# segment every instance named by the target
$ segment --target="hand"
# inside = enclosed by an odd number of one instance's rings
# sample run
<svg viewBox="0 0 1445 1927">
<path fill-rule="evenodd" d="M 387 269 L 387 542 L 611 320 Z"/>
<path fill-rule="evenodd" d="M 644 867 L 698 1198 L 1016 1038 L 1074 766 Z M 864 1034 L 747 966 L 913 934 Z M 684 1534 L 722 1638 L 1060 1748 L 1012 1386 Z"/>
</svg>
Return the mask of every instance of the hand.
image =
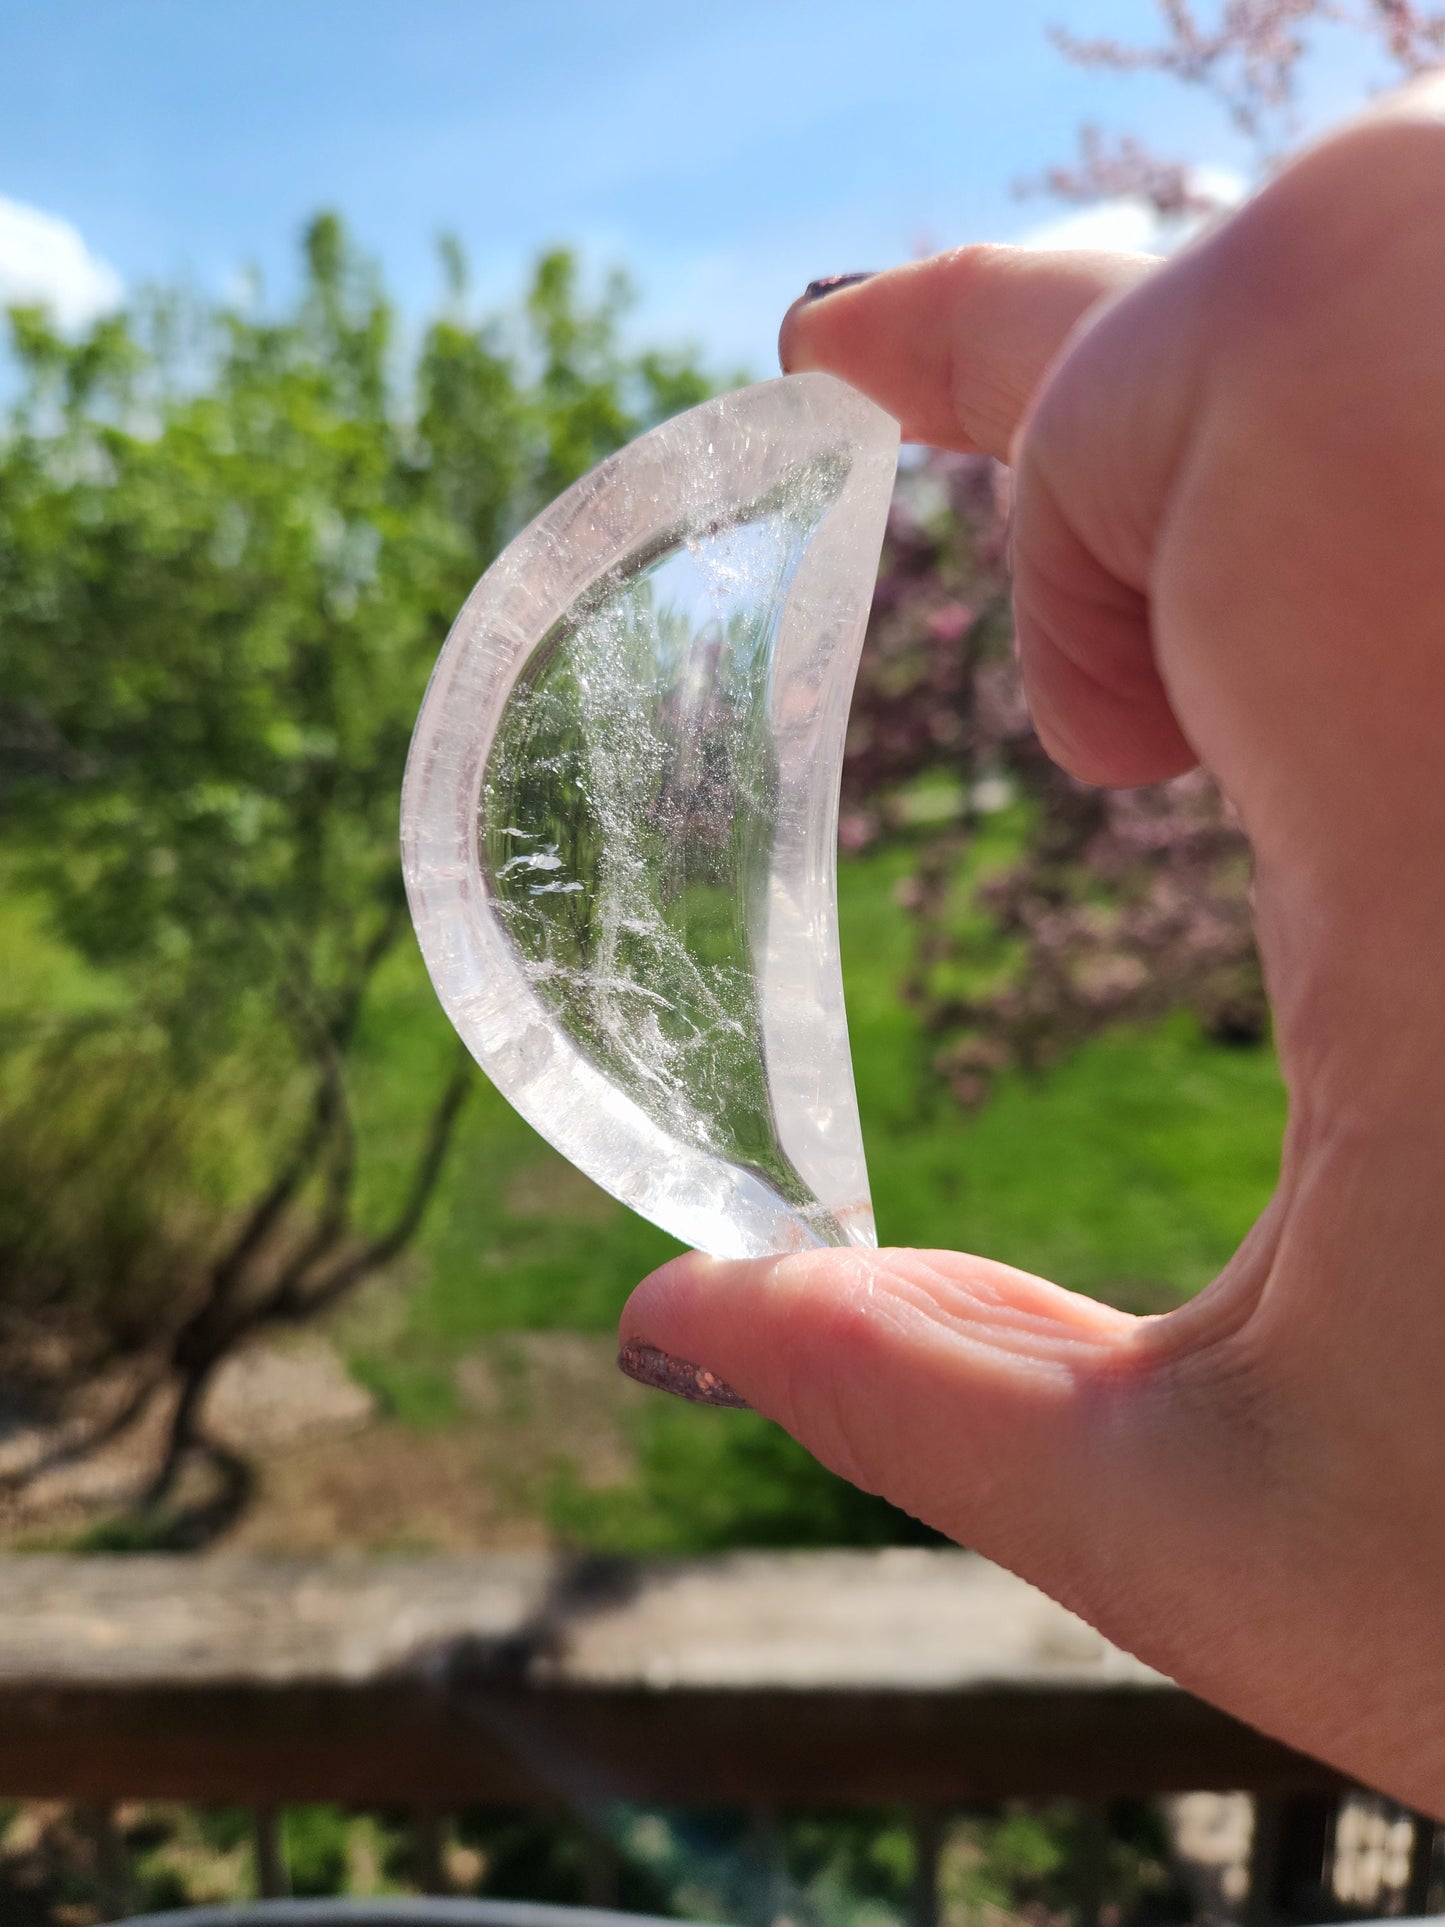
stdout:
<svg viewBox="0 0 1445 1927">
<path fill-rule="evenodd" d="M 1237 806 L 1256 855 L 1256 921 L 1291 1107 L 1277 1195 L 1218 1281 L 1176 1313 L 1138 1320 L 990 1260 L 944 1252 L 831 1250 L 746 1264 L 681 1258 L 639 1286 L 621 1320 L 624 1339 L 706 1367 L 836 1470 L 1034 1581 L 1134 1653 L 1235 1714 L 1438 1816 L 1445 1816 L 1445 639 L 1445 123 L 1435 117 L 1445 91 L 1423 85 L 1319 145 L 1204 241 L 1166 263 L 970 248 L 845 286 L 789 311 L 780 343 L 786 368 L 833 370 L 899 417 L 909 438 L 1006 457 L 1016 469 L 1015 595 L 1021 656 L 1034 717 L 1049 752 L 1082 779 L 1132 785 L 1207 765 Z"/>
</svg>

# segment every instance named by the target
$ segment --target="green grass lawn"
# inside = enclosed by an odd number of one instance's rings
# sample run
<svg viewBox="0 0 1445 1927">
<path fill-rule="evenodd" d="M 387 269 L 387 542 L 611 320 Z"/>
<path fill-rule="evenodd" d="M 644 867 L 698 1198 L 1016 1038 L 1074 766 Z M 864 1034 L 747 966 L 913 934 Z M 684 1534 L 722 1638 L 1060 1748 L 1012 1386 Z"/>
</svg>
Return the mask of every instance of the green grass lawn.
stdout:
<svg viewBox="0 0 1445 1927">
<path fill-rule="evenodd" d="M 1136 1311 L 1164 1310 L 1199 1289 L 1223 1263 L 1271 1192 L 1284 1103 L 1271 1053 L 1212 1045 L 1183 1017 L 1147 1033 L 1119 1031 L 1085 1048 L 1045 1078 L 1006 1077 L 981 1113 L 963 1114 L 928 1072 L 928 1041 L 898 996 L 912 935 L 893 895 L 907 858 L 899 852 L 844 866 L 841 907 L 854 1064 L 880 1234 L 884 1242 L 976 1250 Z M 394 1280 L 384 1335 L 345 1315 L 335 1327 L 351 1367 L 398 1425 L 432 1431 L 461 1422 L 457 1362 L 511 1331 L 611 1331 L 631 1285 L 678 1247 L 568 1168 L 480 1077 L 421 1236 Z M 636 1475 L 630 1485 L 594 1490 L 572 1465 L 560 1464 L 551 1503 L 554 1526 L 581 1542 L 620 1549 L 696 1549 L 733 1544 L 870 1543 L 917 1534 L 910 1522 L 825 1475 L 788 1441 L 751 1415 L 700 1411 L 651 1398 L 625 1414 Z M 416 1132 L 452 1040 L 409 944 L 381 983 L 364 1037 L 358 1082 L 364 1208 L 378 1220 L 403 1183 Z M 0 917 L 0 1005 L 80 1008 L 112 992 L 45 939 L 32 913 L 13 899 Z"/>
</svg>

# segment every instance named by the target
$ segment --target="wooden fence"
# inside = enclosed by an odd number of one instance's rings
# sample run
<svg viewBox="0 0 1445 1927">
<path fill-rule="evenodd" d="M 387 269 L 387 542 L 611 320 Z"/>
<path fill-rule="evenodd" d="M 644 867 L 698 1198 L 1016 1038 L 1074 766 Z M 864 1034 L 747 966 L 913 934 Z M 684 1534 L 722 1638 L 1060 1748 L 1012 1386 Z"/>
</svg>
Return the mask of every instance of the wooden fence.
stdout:
<svg viewBox="0 0 1445 1927">
<path fill-rule="evenodd" d="M 277 1563 L 229 1559 L 23 1557 L 0 1560 L 0 1795 L 75 1801 L 102 1815 L 120 1801 L 164 1799 L 256 1809 L 259 1884 L 270 1892 L 286 1886 L 277 1814 L 291 1802 L 412 1810 L 423 1847 L 450 1812 L 483 1804 L 562 1806 L 587 1820 L 621 1800 L 645 1806 L 745 1807 L 762 1818 L 786 1809 L 909 1804 L 917 1818 L 919 1919 L 933 1916 L 939 1816 L 1011 1798 L 1077 1797 L 1102 1815 L 1116 1797 L 1218 1789 L 1256 1795 L 1252 1917 L 1307 1917 L 1325 1908 L 1330 1819 L 1343 1788 L 1336 1774 L 1195 1700 L 1018 1580 L 966 1552 L 753 1555 L 645 1565 L 537 1556 Z M 1430 1900 L 1435 1829 L 1418 1822 L 1398 1905 L 1422 1912 Z M 1084 1870 L 1078 1917 L 1098 1912 Z"/>
</svg>

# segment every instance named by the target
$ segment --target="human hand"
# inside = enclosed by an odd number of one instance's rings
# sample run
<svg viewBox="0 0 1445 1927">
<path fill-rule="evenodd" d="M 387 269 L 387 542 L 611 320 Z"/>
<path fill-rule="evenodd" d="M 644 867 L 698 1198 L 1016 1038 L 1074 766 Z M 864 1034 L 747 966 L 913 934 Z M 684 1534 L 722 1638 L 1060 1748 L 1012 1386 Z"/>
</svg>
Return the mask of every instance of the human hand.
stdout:
<svg viewBox="0 0 1445 1927">
<path fill-rule="evenodd" d="M 899 417 L 909 438 L 1006 457 L 1017 470 L 1013 560 L 1019 644 L 1032 711 L 1046 748 L 1077 776 L 1107 785 L 1158 781 L 1202 761 L 1233 800 L 1256 853 L 1256 920 L 1290 1107 L 1278 1192 L 1218 1281 L 1171 1315 L 1136 1319 L 990 1260 L 945 1252 L 829 1250 L 748 1263 L 681 1258 L 641 1284 L 622 1315 L 623 1341 L 703 1366 L 838 1471 L 1025 1576 L 1194 1692 L 1424 1810 L 1445 1814 L 1445 1060 L 1445 227 L 1445 89 L 1424 84 L 1310 151 L 1208 238 L 1170 261 L 966 248 L 795 304 L 782 328 L 783 365 L 837 372 Z"/>
</svg>

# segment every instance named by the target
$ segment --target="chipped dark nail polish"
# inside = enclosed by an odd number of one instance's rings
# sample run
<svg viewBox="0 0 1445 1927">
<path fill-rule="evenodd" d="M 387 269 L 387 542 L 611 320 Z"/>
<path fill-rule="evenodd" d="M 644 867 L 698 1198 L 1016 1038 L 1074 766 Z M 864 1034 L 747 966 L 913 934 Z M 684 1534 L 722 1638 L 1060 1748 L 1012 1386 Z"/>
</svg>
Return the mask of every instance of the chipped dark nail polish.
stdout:
<svg viewBox="0 0 1445 1927">
<path fill-rule="evenodd" d="M 617 1363 L 622 1372 L 639 1383 L 697 1403 L 736 1409 L 749 1409 L 746 1401 L 713 1372 L 648 1345 L 631 1342 L 620 1347 Z"/>
<path fill-rule="evenodd" d="M 839 290 L 859 284 L 873 277 L 874 271 L 854 271 L 825 277 L 809 282 L 802 297 L 803 302 L 813 302 Z"/>
</svg>

